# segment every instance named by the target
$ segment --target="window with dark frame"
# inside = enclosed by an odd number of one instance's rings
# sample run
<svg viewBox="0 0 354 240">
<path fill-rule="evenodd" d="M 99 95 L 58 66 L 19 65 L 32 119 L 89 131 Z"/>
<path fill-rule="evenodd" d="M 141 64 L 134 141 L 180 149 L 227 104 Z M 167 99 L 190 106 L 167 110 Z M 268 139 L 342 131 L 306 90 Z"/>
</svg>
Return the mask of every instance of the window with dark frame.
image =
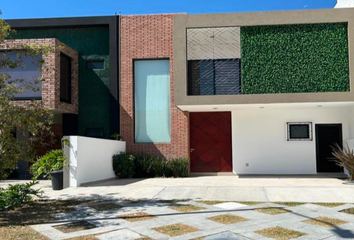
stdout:
<svg viewBox="0 0 354 240">
<path fill-rule="evenodd" d="M 41 70 L 42 66 L 40 62 L 43 60 L 41 55 L 33 56 L 27 55 L 23 52 L 19 51 L 11 51 L 0 51 L 0 60 L 9 60 L 12 62 L 17 62 L 18 65 L 15 68 L 3 67 L 0 70 L 0 74 L 8 74 L 10 78 L 9 77 L 8 81 L 16 81 L 10 84 L 14 84 L 20 88 L 23 88 L 24 91 L 20 91 L 14 95 L 14 100 L 42 100 L 42 81 L 38 81 L 42 76 L 42 72 Z"/>
<path fill-rule="evenodd" d="M 61 52 L 60 59 L 60 101 L 62 102 L 71 103 L 71 91 L 72 73 L 72 59 L 68 56 L 62 53 Z"/>
<path fill-rule="evenodd" d="M 104 138 L 104 128 L 86 128 L 85 131 L 85 135 L 86 137 L 99 138 Z"/>
<path fill-rule="evenodd" d="M 104 61 L 102 60 L 90 60 L 86 61 L 86 69 L 91 70 L 97 70 L 104 69 Z"/>
<path fill-rule="evenodd" d="M 287 123 L 287 140 L 290 141 L 312 141 L 312 123 L 310 122 L 295 122 L 293 123 Z"/>
</svg>

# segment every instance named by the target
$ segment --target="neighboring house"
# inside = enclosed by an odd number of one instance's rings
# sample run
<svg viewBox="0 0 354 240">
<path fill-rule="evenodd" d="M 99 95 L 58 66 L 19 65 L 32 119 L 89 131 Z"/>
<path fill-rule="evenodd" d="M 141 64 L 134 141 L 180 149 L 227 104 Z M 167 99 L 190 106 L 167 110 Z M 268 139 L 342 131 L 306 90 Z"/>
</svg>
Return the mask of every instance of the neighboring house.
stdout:
<svg viewBox="0 0 354 240">
<path fill-rule="evenodd" d="M 74 57 L 57 46 L 55 59 L 45 59 L 43 68 L 48 64 L 55 64 L 55 71 L 52 76 L 44 75 L 44 80 L 41 92 L 23 94 L 17 97 L 17 101 L 40 99 L 54 112 L 54 120 L 53 131 L 60 140 L 63 135 L 77 135 L 108 138 L 115 133 L 119 133 L 118 74 L 118 16 L 104 17 L 67 18 L 47 19 L 35 19 L 11 20 L 7 21 L 16 31 L 4 45 L 9 45 L 8 50 L 17 50 L 23 43 L 51 45 L 55 46 L 64 45 L 75 53 Z M 26 177 L 27 162 L 20 162 L 19 177 Z M 30 75 L 23 74 L 19 77 L 29 80 L 35 79 Z M 37 77 L 43 74 L 34 68 Z M 67 69 L 64 65 L 71 66 L 71 74 Z M 32 71 L 26 68 L 18 70 Z"/>
<path fill-rule="evenodd" d="M 126 143 L 127 152 L 159 155 L 168 158 L 190 157 L 192 174 L 295 174 L 340 173 L 344 171 L 334 163 L 330 148 L 336 143 L 343 145 L 346 140 L 354 138 L 354 48 L 349 47 L 354 35 L 354 9 L 319 10 L 190 15 L 186 14 L 169 14 L 82 18 L 25 20 L 8 21 L 17 31 L 16 39 L 32 39 L 55 38 L 77 52 L 79 57 L 78 70 L 78 122 L 70 119 L 66 123 L 78 129 L 76 133 L 63 131 L 63 135 L 74 134 L 109 138 L 112 133 L 119 132 Z M 90 69 L 101 66 L 104 59 L 104 69 Z"/>
</svg>

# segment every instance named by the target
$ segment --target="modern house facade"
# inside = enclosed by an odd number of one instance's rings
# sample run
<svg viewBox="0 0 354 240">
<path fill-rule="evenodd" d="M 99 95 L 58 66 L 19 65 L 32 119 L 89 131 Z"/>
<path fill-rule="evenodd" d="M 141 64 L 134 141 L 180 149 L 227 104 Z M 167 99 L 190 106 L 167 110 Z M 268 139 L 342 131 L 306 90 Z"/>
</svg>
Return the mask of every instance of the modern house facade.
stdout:
<svg viewBox="0 0 354 240">
<path fill-rule="evenodd" d="M 235 174 L 239 175 L 268 174 L 299 174 L 342 173 L 331 155 L 332 147 L 336 144 L 343 146 L 347 140 L 354 138 L 354 49 L 352 45 L 354 34 L 354 9 L 319 10 L 216 14 L 167 14 L 81 18 L 24 20 L 7 21 L 18 32 L 9 41 L 35 41 L 60 42 L 77 55 L 78 61 L 71 73 L 78 73 L 78 83 L 77 92 L 73 80 L 71 85 L 73 93 L 77 95 L 77 112 L 62 111 L 59 120 L 63 129 L 61 135 L 75 135 L 108 138 L 114 133 L 119 133 L 126 144 L 127 153 L 150 154 L 171 158 L 188 157 L 191 163 L 190 170 L 192 174 Z"/>
</svg>

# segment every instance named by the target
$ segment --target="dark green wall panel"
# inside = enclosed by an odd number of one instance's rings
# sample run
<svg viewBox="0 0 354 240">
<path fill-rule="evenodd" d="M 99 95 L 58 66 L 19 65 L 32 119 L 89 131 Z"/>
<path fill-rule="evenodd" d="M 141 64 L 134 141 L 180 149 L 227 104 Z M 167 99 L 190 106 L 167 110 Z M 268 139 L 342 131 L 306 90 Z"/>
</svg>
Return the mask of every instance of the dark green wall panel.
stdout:
<svg viewBox="0 0 354 240">
<path fill-rule="evenodd" d="M 317 24 L 243 27 L 241 29 L 241 40 L 242 56 L 241 65 L 242 93 L 247 94 L 276 93 L 324 92 L 350 91 L 349 78 L 348 41 L 347 27 L 347 23 L 335 23 L 333 24 Z"/>
<path fill-rule="evenodd" d="M 104 127 L 106 139 L 110 137 L 110 104 L 109 99 L 110 95 L 109 88 L 109 27 L 78 27 L 74 28 L 37 29 L 20 29 L 11 37 L 20 39 L 27 38 L 55 38 L 79 52 L 79 108 L 78 125 L 79 134 L 83 135 L 86 128 Z M 105 59 L 105 68 L 102 70 L 86 70 L 85 64 L 87 59 Z"/>
</svg>

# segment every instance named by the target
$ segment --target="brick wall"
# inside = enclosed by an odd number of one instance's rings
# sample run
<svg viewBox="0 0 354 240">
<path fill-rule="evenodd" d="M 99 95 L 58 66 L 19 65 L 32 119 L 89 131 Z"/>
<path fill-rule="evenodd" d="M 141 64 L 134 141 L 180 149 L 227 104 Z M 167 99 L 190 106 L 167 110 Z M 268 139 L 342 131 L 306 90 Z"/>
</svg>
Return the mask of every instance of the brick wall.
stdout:
<svg viewBox="0 0 354 240">
<path fill-rule="evenodd" d="M 25 39 L 7 40 L 3 43 L 0 44 L 0 50 L 19 50 L 23 49 L 23 45 L 40 46 L 51 46 L 51 51 L 42 55 L 43 62 L 42 67 L 42 76 L 43 80 L 42 85 L 42 99 L 43 103 L 48 109 L 68 113 L 78 113 L 78 53 L 74 50 L 54 38 L 46 38 L 42 39 Z M 60 53 L 63 53 L 72 58 L 72 100 L 71 104 L 62 102 L 60 100 Z M 22 100 L 20 101 L 15 101 L 14 103 L 21 106 L 24 106 L 30 102 L 29 100 Z"/>
<path fill-rule="evenodd" d="M 189 134 L 188 113 L 184 113 L 175 106 L 174 101 L 173 64 L 173 14 L 165 14 L 163 15 L 125 16 L 121 17 L 121 79 L 120 88 L 121 116 L 121 133 L 122 139 L 127 143 L 127 152 L 134 153 L 144 153 L 158 155 L 168 158 L 185 157 L 189 157 Z M 171 143 L 162 144 L 142 143 L 134 143 L 134 102 L 133 95 L 134 91 L 133 86 L 133 59 L 145 59 L 170 58 L 171 96 Z"/>
</svg>

